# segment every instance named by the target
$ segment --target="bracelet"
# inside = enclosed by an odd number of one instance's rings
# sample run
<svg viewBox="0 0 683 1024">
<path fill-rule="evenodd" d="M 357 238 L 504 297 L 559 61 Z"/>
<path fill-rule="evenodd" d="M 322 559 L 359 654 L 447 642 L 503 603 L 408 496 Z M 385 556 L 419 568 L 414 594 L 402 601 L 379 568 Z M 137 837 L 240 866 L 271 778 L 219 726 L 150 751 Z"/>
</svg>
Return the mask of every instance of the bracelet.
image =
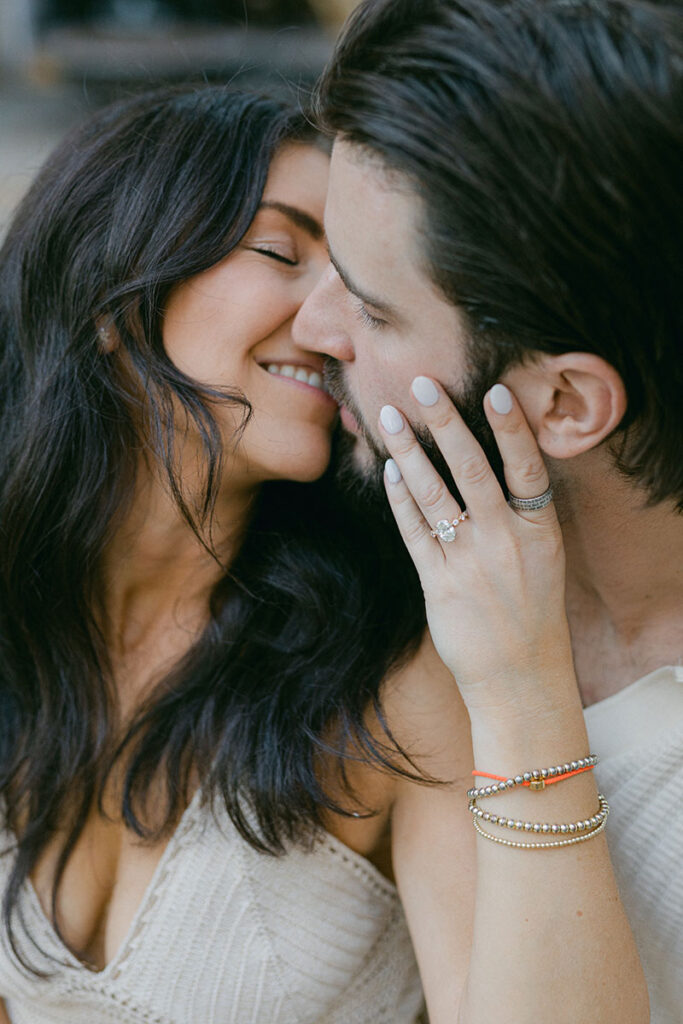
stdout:
<svg viewBox="0 0 683 1024">
<path fill-rule="evenodd" d="M 477 819 L 473 819 L 474 828 L 482 837 L 496 843 L 507 847 L 523 849 L 544 849 L 565 847 L 592 839 L 605 829 L 607 818 L 605 817 L 597 827 L 587 832 L 567 838 L 546 843 L 525 843 L 509 840 L 493 835 L 482 828 Z"/>
<path fill-rule="evenodd" d="M 599 810 L 592 817 L 575 822 L 558 824 L 538 823 L 511 819 L 504 815 L 498 815 L 481 810 L 476 804 L 476 800 L 472 799 L 469 805 L 469 809 L 473 816 L 475 827 L 478 819 L 503 827 L 527 832 L 561 834 L 581 832 L 590 832 L 603 824 L 609 812 L 609 805 L 603 794 L 598 794 Z"/>
<path fill-rule="evenodd" d="M 598 756 L 591 754 L 584 758 L 545 769 L 536 769 L 524 772 L 513 777 L 498 776 L 474 770 L 471 775 L 499 780 L 492 785 L 468 790 L 467 794 L 470 799 L 495 795 L 519 785 L 527 787 L 532 791 L 542 791 L 546 786 L 592 769 L 598 762 Z"/>
</svg>

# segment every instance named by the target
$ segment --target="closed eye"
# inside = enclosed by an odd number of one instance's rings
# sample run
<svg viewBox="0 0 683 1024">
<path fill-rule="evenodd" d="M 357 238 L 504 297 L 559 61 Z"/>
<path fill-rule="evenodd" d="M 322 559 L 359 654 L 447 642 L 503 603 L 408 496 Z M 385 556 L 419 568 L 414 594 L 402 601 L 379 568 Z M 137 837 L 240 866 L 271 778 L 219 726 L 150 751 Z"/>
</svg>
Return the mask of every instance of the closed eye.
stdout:
<svg viewBox="0 0 683 1024">
<path fill-rule="evenodd" d="M 371 314 L 360 300 L 357 300 L 355 304 L 355 311 L 358 318 L 363 324 L 373 330 L 377 330 L 386 325 L 386 321 Z"/>
<path fill-rule="evenodd" d="M 274 250 L 261 247 L 253 247 L 252 251 L 263 254 L 264 255 L 279 262 L 283 263 L 289 266 L 297 266 L 299 261 L 294 259 L 291 259 Z"/>
</svg>

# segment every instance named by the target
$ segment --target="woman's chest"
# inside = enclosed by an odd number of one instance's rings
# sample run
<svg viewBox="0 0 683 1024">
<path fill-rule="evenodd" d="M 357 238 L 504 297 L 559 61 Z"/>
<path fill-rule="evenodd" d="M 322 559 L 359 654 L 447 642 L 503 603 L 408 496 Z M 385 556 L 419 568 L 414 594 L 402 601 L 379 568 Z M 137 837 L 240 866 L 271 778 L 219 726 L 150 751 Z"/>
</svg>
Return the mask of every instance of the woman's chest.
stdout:
<svg viewBox="0 0 683 1024">
<path fill-rule="evenodd" d="M 123 946 L 137 913 L 143 906 L 167 851 L 172 859 L 177 835 L 193 812 L 187 811 L 172 834 L 157 842 L 144 841 L 122 823 L 116 800 L 110 799 L 105 807 L 106 817 L 94 807 L 67 860 L 57 888 L 54 923 L 65 944 L 82 962 L 100 972 L 112 961 Z M 327 832 L 374 867 L 386 878 L 393 880 L 391 863 L 390 820 L 391 781 L 373 769 L 356 765 L 351 770 L 349 779 L 355 791 L 364 795 L 363 811 L 348 816 L 332 813 L 322 815 Z M 65 838 L 57 835 L 44 852 L 31 876 L 32 885 L 46 918 L 53 920 L 53 889 Z"/>
</svg>

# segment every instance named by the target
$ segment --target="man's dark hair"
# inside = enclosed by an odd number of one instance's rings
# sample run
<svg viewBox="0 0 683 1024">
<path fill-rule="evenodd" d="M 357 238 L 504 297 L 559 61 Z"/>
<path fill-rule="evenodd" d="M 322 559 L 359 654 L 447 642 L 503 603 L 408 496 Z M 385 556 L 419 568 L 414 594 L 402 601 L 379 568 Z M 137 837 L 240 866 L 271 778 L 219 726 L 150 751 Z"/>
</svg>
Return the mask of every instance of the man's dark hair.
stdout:
<svg viewBox="0 0 683 1024">
<path fill-rule="evenodd" d="M 611 0 L 576 2 L 564 0 L 365 0 L 351 18 L 320 85 L 316 102 L 321 126 L 380 158 L 383 165 L 407 175 L 424 201 L 424 245 L 432 275 L 448 299 L 460 306 L 469 327 L 471 361 L 494 382 L 506 367 L 537 352 L 558 353 L 577 350 L 599 354 L 621 374 L 627 392 L 628 410 L 611 442 L 619 468 L 645 488 L 652 503 L 672 499 L 683 509 L 681 326 L 683 224 L 680 179 L 683 133 L 683 19 L 680 5 Z"/>
</svg>

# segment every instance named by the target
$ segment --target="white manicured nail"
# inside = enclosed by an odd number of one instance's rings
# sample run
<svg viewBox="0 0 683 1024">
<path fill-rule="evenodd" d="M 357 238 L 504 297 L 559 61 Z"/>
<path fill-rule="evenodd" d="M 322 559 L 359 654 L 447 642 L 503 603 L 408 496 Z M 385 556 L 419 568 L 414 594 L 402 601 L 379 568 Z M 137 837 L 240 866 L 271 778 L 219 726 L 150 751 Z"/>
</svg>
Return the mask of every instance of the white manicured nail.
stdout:
<svg viewBox="0 0 683 1024">
<path fill-rule="evenodd" d="M 438 400 L 439 394 L 437 389 L 433 382 L 428 378 L 424 376 L 417 376 L 412 383 L 412 391 L 414 396 L 421 405 L 426 406 L 434 406 Z"/>
<path fill-rule="evenodd" d="M 380 416 L 381 423 L 385 430 L 390 434 L 397 434 L 403 429 L 404 423 L 403 418 L 397 409 L 391 405 L 386 405 L 381 409 Z"/>
<path fill-rule="evenodd" d="M 402 478 L 402 475 L 396 462 L 392 459 L 388 459 L 385 464 L 385 470 L 388 481 L 392 484 L 396 484 L 400 482 Z"/>
<path fill-rule="evenodd" d="M 493 408 L 497 413 L 504 415 L 508 414 L 511 410 L 513 406 L 512 395 L 508 388 L 504 384 L 497 383 L 492 388 L 490 392 L 490 401 Z"/>
</svg>

